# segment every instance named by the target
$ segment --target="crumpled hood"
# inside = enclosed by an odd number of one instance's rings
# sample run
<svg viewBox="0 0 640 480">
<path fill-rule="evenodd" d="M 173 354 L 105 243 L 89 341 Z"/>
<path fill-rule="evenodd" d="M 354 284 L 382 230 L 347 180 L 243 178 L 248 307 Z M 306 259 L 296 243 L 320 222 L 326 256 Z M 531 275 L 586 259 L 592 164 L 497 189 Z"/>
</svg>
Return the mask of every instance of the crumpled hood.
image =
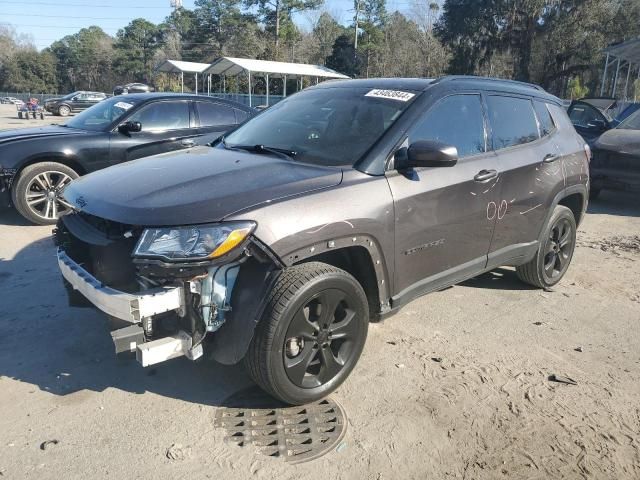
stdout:
<svg viewBox="0 0 640 480">
<path fill-rule="evenodd" d="M 342 182 L 342 171 L 337 168 L 312 166 L 282 159 L 266 154 L 258 154 L 207 147 L 197 147 L 186 151 L 168 153 L 141 159 L 101 170 L 74 181 L 65 189 L 64 196 L 70 204 L 82 211 L 92 215 L 121 223 L 144 226 L 167 226 L 217 222 L 234 213 L 271 201 L 337 185 Z"/>
<path fill-rule="evenodd" d="M 619 129 L 615 129 L 609 130 L 601 135 L 594 144 L 594 147 L 599 150 L 604 150 L 617 153 L 636 155 L 640 154 L 640 130 L 624 129 Z"/>
<path fill-rule="evenodd" d="M 16 129 L 0 131 L 0 144 L 31 139 L 56 136 L 71 135 L 86 134 L 87 132 L 83 130 L 68 128 L 57 125 L 50 125 L 41 127 L 21 129 Z"/>
</svg>

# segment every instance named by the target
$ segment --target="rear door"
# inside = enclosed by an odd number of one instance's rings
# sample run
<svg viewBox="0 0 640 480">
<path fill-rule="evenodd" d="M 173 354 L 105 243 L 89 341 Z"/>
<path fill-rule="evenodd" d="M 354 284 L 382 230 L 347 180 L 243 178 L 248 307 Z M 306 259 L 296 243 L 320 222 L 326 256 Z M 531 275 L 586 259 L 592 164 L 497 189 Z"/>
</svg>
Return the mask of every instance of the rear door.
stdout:
<svg viewBox="0 0 640 480">
<path fill-rule="evenodd" d="M 408 171 L 388 171 L 387 177 L 394 200 L 395 216 L 395 257 L 396 269 L 395 288 L 397 297 L 411 297 L 474 275 L 484 269 L 497 215 L 497 192 L 498 166 L 495 154 L 487 149 L 486 123 L 480 92 L 470 92 L 451 95 L 440 99 L 428 109 L 414 128 L 409 131 L 406 146 L 421 140 L 435 140 L 457 147 L 460 158 L 456 166 L 419 168 Z"/>
<path fill-rule="evenodd" d="M 140 132 L 121 133 L 116 129 L 111 133 L 110 154 L 112 163 L 118 163 L 152 155 L 188 148 L 194 145 L 198 133 L 192 111 L 191 102 L 187 100 L 159 100 L 142 106 L 123 121 L 140 122 L 142 127 Z"/>
<path fill-rule="evenodd" d="M 236 113 L 236 109 L 228 105 L 212 101 L 203 101 L 194 101 L 199 122 L 199 136 L 197 140 L 197 144 L 204 145 L 209 144 L 221 136 L 227 131 L 235 127 L 237 123 Z"/>
<path fill-rule="evenodd" d="M 557 141 L 558 131 L 544 102 L 525 96 L 487 93 L 486 97 L 493 148 L 496 152 L 501 170 L 497 221 L 489 255 L 489 265 L 497 264 L 501 265 L 527 257 L 536 250 L 538 237 L 551 200 L 564 183 L 562 157 Z"/>
</svg>

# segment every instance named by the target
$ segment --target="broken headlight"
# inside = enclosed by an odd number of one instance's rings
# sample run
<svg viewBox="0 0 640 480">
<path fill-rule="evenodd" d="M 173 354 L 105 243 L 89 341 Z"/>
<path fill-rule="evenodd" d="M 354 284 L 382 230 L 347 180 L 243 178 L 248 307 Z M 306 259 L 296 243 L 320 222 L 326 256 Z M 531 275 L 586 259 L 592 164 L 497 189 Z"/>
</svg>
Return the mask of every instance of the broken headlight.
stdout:
<svg viewBox="0 0 640 480">
<path fill-rule="evenodd" d="M 137 257 L 156 258 L 172 261 L 206 260 L 221 257 L 243 243 L 246 238 L 252 233 L 256 226 L 255 222 L 230 222 L 211 225 L 180 227 L 149 228 L 144 230 L 132 254 Z"/>
</svg>

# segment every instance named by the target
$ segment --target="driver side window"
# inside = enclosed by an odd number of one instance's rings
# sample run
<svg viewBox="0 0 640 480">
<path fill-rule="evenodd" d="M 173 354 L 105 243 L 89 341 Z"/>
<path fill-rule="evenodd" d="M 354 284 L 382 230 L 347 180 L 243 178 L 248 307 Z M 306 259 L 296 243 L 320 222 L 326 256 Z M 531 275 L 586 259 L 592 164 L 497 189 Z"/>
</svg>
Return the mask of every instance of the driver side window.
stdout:
<svg viewBox="0 0 640 480">
<path fill-rule="evenodd" d="M 157 102 L 142 108 L 142 109 L 134 114 L 127 120 L 133 122 L 140 122 L 142 126 L 142 131 L 157 131 L 183 129 L 189 128 L 189 106 L 187 101 L 174 101 L 172 102 Z"/>
<path fill-rule="evenodd" d="M 431 107 L 420 121 L 418 125 L 409 135 L 409 143 L 426 140 L 434 140 L 456 147 L 460 158 L 478 154 L 486 152 L 486 140 L 482 104 L 479 94 L 460 94 L 446 97 Z"/>
</svg>

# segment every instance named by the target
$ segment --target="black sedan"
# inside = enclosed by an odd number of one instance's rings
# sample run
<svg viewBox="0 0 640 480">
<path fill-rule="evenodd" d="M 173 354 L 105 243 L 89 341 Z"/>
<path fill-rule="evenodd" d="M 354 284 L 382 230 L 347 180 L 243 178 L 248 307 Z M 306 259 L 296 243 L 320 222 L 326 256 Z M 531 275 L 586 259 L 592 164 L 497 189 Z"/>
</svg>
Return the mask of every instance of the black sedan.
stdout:
<svg viewBox="0 0 640 480">
<path fill-rule="evenodd" d="M 593 157 L 590 165 L 591 183 L 591 198 L 596 198 L 602 189 L 621 190 L 631 190 L 640 191 L 640 110 L 632 114 L 616 127 L 601 134 L 593 144 Z"/>
<path fill-rule="evenodd" d="M 105 100 L 79 114 L 65 124 L 36 128 L 0 131 L 0 206 L 14 205 L 25 218 L 36 224 L 53 224 L 59 216 L 69 208 L 60 195 L 66 184 L 77 177 L 106 167 L 142 157 L 208 144 L 257 112 L 251 108 L 238 103 L 216 98 L 191 95 L 149 93 L 119 96 Z"/>
<path fill-rule="evenodd" d="M 47 100 L 44 105 L 45 110 L 56 115 L 63 116 L 67 116 L 72 112 L 76 112 L 84 110 L 91 107 L 107 98 L 107 94 L 100 92 L 77 91 L 60 98 L 55 98 Z"/>
</svg>

